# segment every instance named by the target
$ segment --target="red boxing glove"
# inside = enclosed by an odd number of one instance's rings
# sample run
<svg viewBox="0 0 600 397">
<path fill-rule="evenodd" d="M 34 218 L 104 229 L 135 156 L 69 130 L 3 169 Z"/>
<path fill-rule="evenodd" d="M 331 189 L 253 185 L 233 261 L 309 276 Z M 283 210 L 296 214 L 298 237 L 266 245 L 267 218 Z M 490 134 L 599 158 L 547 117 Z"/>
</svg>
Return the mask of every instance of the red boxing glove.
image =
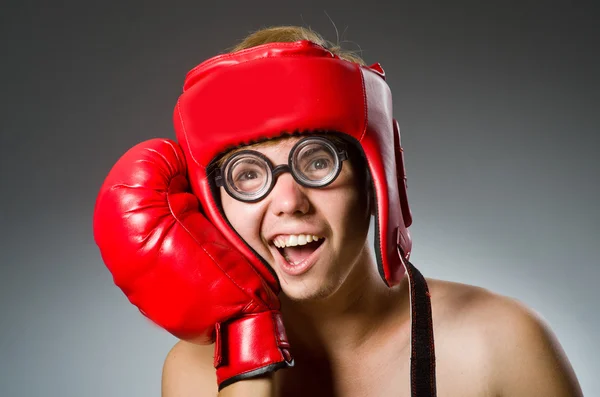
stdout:
<svg viewBox="0 0 600 397">
<path fill-rule="evenodd" d="M 145 316 L 180 339 L 201 344 L 215 343 L 215 363 L 219 390 L 231 383 L 293 365 L 280 311 L 280 302 L 272 289 L 245 258 L 220 233 L 200 212 L 198 199 L 190 192 L 184 154 L 176 142 L 166 139 L 153 139 L 134 146 L 121 157 L 107 176 L 97 199 L 94 216 L 94 236 L 105 264 L 111 272 L 115 283 Z"/>
</svg>

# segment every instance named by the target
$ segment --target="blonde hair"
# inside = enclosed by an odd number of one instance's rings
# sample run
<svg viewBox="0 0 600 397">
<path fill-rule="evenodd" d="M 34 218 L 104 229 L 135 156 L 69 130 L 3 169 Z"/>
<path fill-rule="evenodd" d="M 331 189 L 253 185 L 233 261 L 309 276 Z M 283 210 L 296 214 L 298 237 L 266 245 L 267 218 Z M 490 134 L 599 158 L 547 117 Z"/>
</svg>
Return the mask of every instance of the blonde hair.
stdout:
<svg viewBox="0 0 600 397">
<path fill-rule="evenodd" d="M 230 53 L 250 48 L 269 43 L 280 42 L 293 42 L 303 40 L 307 40 L 312 42 L 325 48 L 342 59 L 365 66 L 366 62 L 353 51 L 343 49 L 339 44 L 335 44 L 325 39 L 317 32 L 309 28 L 298 26 L 291 26 L 283 25 L 277 26 L 265 27 L 253 32 L 244 38 L 236 45 L 229 49 Z M 239 151 L 259 147 L 265 147 L 279 144 L 283 137 L 280 137 L 249 145 L 231 150 L 217 160 L 216 166 L 220 167 L 226 160 Z M 336 143 L 342 143 L 342 139 L 332 136 L 327 136 Z"/>
<path fill-rule="evenodd" d="M 366 62 L 359 56 L 354 51 L 343 49 L 339 43 L 335 44 L 325 39 L 317 32 L 309 28 L 294 26 L 282 25 L 262 28 L 254 32 L 242 39 L 240 43 L 231 48 L 230 53 L 264 44 L 276 42 L 293 42 L 303 40 L 308 40 L 327 49 L 339 57 L 348 61 L 357 63 L 366 66 Z"/>
</svg>

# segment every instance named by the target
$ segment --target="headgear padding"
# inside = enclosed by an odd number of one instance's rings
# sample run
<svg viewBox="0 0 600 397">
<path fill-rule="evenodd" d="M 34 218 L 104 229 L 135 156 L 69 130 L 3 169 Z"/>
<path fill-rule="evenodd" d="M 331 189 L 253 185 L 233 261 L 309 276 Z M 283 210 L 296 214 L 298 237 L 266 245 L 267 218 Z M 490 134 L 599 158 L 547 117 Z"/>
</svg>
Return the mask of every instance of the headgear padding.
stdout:
<svg viewBox="0 0 600 397">
<path fill-rule="evenodd" d="M 306 134 L 327 131 L 340 133 L 364 153 L 375 194 L 375 250 L 379 273 L 388 286 L 397 285 L 403 277 L 405 269 L 398 252 L 399 247 L 405 259 L 409 258 L 412 244 L 408 228 L 412 221 L 407 200 L 403 157 L 398 126 L 393 116 L 391 91 L 385 80 L 385 74 L 378 64 L 367 67 L 340 58 L 326 49 L 311 42 L 303 40 L 291 43 L 271 43 L 211 58 L 191 70 L 186 76 L 183 93 L 177 102 L 174 113 L 175 130 L 188 162 L 192 190 L 198 197 L 208 218 L 255 266 L 270 284 L 278 287 L 278 282 L 260 257 L 246 244 L 227 222 L 214 195 L 215 191 L 210 173 L 213 161 L 230 149 L 296 132 Z"/>
</svg>

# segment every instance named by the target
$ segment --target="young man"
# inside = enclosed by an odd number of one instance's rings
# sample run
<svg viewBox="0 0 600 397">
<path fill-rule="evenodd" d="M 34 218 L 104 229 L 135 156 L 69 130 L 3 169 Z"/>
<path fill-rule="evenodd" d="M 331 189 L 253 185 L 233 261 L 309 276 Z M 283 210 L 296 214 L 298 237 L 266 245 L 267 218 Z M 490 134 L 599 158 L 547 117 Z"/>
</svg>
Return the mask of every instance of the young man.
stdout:
<svg viewBox="0 0 600 397">
<path fill-rule="evenodd" d="M 302 28 L 286 27 L 260 30 L 229 53 L 204 62 L 189 73 L 174 116 L 178 142 L 153 140 L 131 148 L 110 173 L 97 202 L 95 225 L 96 239 L 117 283 L 144 314 L 183 340 L 169 352 L 163 371 L 163 396 L 538 396 L 581 396 L 581 391 L 569 363 L 550 330 L 532 312 L 518 302 L 473 286 L 423 278 L 409 261 L 411 216 L 407 201 L 404 168 L 398 128 L 391 111 L 391 96 L 380 65 L 366 66 L 359 58 L 329 46 L 315 33 Z M 374 253 L 366 240 L 371 216 L 375 217 L 376 243 Z"/>
</svg>

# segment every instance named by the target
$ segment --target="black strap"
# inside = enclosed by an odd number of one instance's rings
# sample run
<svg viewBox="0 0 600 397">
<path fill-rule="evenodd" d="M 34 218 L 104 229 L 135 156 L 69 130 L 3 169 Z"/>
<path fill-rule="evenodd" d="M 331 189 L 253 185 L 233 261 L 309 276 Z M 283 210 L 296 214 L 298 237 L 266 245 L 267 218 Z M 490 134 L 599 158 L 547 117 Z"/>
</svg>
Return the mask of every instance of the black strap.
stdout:
<svg viewBox="0 0 600 397">
<path fill-rule="evenodd" d="M 422 274 L 407 260 L 403 259 L 408 274 L 410 286 L 411 314 L 412 323 L 411 330 L 411 397 L 436 397 L 435 353 L 431 306 L 429 289 L 426 281 Z"/>
</svg>

